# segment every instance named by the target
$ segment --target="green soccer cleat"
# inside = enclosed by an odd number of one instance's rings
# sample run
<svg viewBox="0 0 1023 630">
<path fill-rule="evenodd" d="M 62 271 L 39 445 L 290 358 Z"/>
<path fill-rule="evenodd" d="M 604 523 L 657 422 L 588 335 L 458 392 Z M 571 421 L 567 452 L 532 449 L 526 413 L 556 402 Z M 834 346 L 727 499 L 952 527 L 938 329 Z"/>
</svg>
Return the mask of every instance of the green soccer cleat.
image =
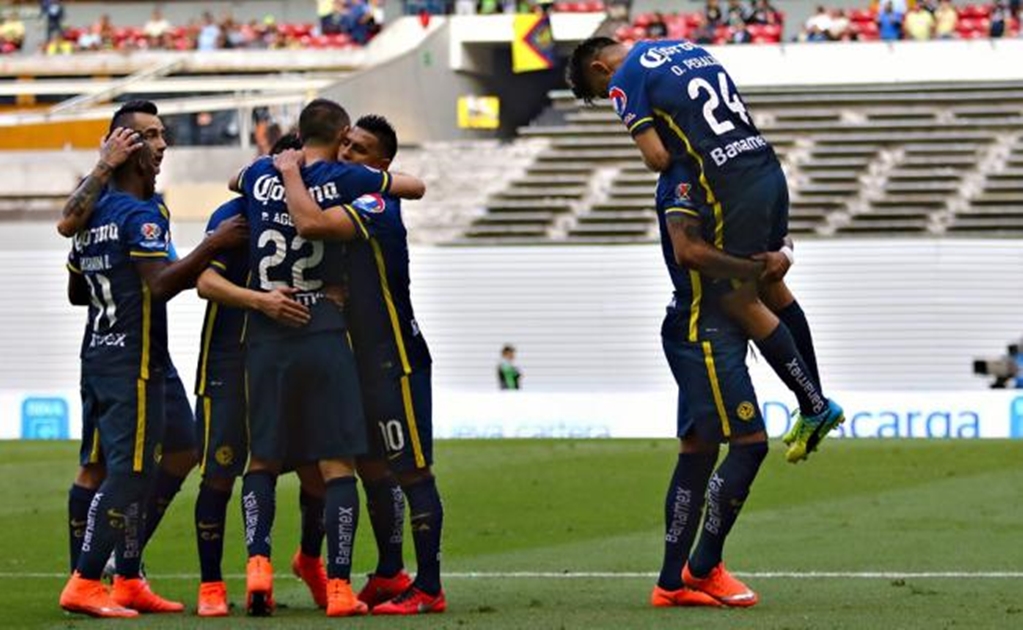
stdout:
<svg viewBox="0 0 1023 630">
<path fill-rule="evenodd" d="M 786 458 L 789 463 L 796 463 L 807 458 L 808 454 L 816 450 L 820 443 L 830 431 L 845 421 L 844 411 L 837 403 L 829 400 L 827 408 L 817 416 L 806 416 L 800 413 L 792 427 L 783 437 L 783 442 L 789 446 L 786 452 Z"/>
</svg>

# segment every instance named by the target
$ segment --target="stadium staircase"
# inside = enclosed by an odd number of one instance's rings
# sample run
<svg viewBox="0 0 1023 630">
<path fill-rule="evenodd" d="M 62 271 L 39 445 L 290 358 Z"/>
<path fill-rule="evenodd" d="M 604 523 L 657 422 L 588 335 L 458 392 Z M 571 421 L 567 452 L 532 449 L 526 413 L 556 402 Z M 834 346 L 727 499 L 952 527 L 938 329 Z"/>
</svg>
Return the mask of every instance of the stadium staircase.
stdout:
<svg viewBox="0 0 1023 630">
<path fill-rule="evenodd" d="M 759 128 L 775 148 L 788 175 L 791 194 L 790 232 L 805 235 L 931 235 L 954 234 L 995 235 L 1023 233 L 1023 84 L 990 83 L 747 90 L 745 96 Z M 657 176 L 644 170 L 638 151 L 606 102 L 590 109 L 576 102 L 568 92 L 554 92 L 550 109 L 534 124 L 519 131 L 523 138 L 545 138 L 549 143 L 522 175 L 488 200 L 485 211 L 455 243 L 519 244 L 648 242 L 657 238 L 653 199 Z"/>
</svg>

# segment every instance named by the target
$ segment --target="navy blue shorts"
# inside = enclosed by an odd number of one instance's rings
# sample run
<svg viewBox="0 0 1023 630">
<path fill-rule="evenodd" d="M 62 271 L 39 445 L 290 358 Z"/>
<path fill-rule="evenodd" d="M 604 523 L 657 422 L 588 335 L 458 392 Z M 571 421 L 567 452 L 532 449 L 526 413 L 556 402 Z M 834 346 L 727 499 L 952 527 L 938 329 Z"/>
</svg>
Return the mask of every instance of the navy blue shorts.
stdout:
<svg viewBox="0 0 1023 630">
<path fill-rule="evenodd" d="M 382 375 L 378 378 L 366 377 L 362 378 L 362 389 L 369 443 L 368 458 L 386 459 L 389 467 L 393 472 L 408 472 L 424 469 L 432 465 L 432 403 L 431 370 L 429 366 L 405 376 Z"/>
<path fill-rule="evenodd" d="M 300 463 L 361 456 L 367 452 L 366 429 L 354 356 L 343 329 L 305 335 L 265 340 L 251 340 L 246 351 L 246 373 L 249 404 L 249 432 L 251 457 L 267 461 Z"/>
<path fill-rule="evenodd" d="M 735 185 L 718 193 L 718 200 L 721 205 L 721 223 L 724 251 L 735 256 L 745 258 L 756 254 L 780 249 L 788 232 L 789 196 L 787 181 L 780 166 L 766 171 L 735 175 Z"/>
<path fill-rule="evenodd" d="M 244 367 L 237 366 L 222 369 L 212 364 L 207 368 L 207 382 L 204 394 L 196 397 L 195 420 L 196 439 L 201 446 L 200 472 L 203 478 L 233 478 L 242 475 L 247 458 L 248 450 L 245 383 Z"/>
<path fill-rule="evenodd" d="M 184 385 L 176 371 L 172 370 L 166 377 L 165 394 L 165 419 L 162 453 L 176 453 L 196 451 L 198 443 L 196 437 L 195 417 Z"/>
<path fill-rule="evenodd" d="M 80 457 L 81 465 L 104 463 L 109 474 L 139 474 L 148 475 L 154 471 L 159 459 L 164 431 L 166 380 L 160 376 L 148 379 L 140 379 L 128 376 L 92 375 L 82 374 L 80 382 L 83 424 Z"/>
<path fill-rule="evenodd" d="M 700 321 L 699 339 L 695 341 L 688 341 L 688 314 L 669 311 L 662 328 L 662 343 L 666 357 L 679 388 L 677 418 L 677 437 L 684 438 L 694 433 L 704 441 L 714 443 L 726 441 L 735 436 L 750 434 L 765 430 L 765 425 L 746 363 L 748 339 L 740 330 L 720 315 L 705 312 Z"/>
</svg>

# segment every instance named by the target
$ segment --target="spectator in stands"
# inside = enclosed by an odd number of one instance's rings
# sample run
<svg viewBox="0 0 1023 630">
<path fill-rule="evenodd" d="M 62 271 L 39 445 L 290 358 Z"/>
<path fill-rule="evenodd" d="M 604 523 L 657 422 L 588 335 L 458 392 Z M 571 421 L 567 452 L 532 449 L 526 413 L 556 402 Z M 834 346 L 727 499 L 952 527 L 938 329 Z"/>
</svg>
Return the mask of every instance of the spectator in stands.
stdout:
<svg viewBox="0 0 1023 630">
<path fill-rule="evenodd" d="M 232 49 L 247 48 L 251 40 L 247 36 L 242 26 L 235 22 L 232 15 L 228 14 L 224 18 L 221 24 L 224 47 L 228 49 Z"/>
<path fill-rule="evenodd" d="M 894 10 L 893 3 L 889 0 L 884 5 L 882 11 L 878 14 L 877 21 L 879 29 L 879 36 L 882 41 L 895 41 L 901 39 L 902 35 L 902 24 L 903 14 Z"/>
<path fill-rule="evenodd" d="M 704 13 L 707 24 L 713 27 L 723 23 L 723 16 L 719 4 L 719 0 L 707 0 Z"/>
<path fill-rule="evenodd" d="M 497 368 L 497 372 L 499 388 L 503 390 L 520 390 L 521 372 L 514 363 L 516 350 L 513 345 L 508 344 L 503 347 L 501 353 L 501 359 Z"/>
<path fill-rule="evenodd" d="M 45 16 L 47 25 L 46 36 L 47 41 L 53 41 L 54 35 L 58 35 L 63 36 L 63 22 L 65 15 L 65 10 L 62 4 L 61 0 L 41 0 L 41 13 Z"/>
<path fill-rule="evenodd" d="M 935 21 L 934 16 L 918 4 L 906 14 L 903 24 L 903 28 L 908 39 L 919 41 L 924 41 L 932 39 L 934 30 L 934 25 Z"/>
<path fill-rule="evenodd" d="M 1004 1 L 1000 0 L 994 4 L 989 16 L 990 22 L 990 38 L 999 38 L 1004 37 L 1009 17 L 1008 8 Z"/>
<path fill-rule="evenodd" d="M 45 55 L 68 55 L 74 52 L 74 43 L 65 39 L 62 33 L 56 32 L 45 45 L 44 49 Z"/>
<path fill-rule="evenodd" d="M 805 24 L 805 30 L 808 34 L 807 41 L 822 41 L 819 37 L 824 35 L 825 38 L 831 27 L 831 13 L 822 5 L 817 7 L 815 14 L 808 18 Z"/>
<path fill-rule="evenodd" d="M 841 9 L 832 9 L 830 13 L 830 24 L 826 33 L 827 39 L 834 41 L 845 41 L 849 40 L 851 36 L 850 29 L 851 24 L 846 12 Z"/>
<path fill-rule="evenodd" d="M 143 27 L 143 33 L 149 40 L 154 48 L 162 38 L 164 34 L 170 31 L 171 25 L 163 16 L 162 12 L 159 8 L 155 8 L 149 20 Z"/>
<path fill-rule="evenodd" d="M 12 11 L 8 16 L 0 16 L 0 53 L 10 53 L 21 50 L 24 42 L 25 30 L 24 24 L 19 18 L 17 13 Z"/>
<path fill-rule="evenodd" d="M 745 26 L 751 13 L 748 7 L 743 6 L 741 0 L 729 0 L 725 17 L 725 21 L 734 28 L 741 22 Z"/>
<path fill-rule="evenodd" d="M 222 47 L 222 32 L 220 27 L 216 22 L 210 12 L 205 11 L 202 18 L 203 22 L 197 38 L 197 50 L 202 51 L 211 51 Z"/>
<path fill-rule="evenodd" d="M 908 0 L 889 0 L 895 13 L 897 13 L 903 16 L 905 15 L 908 9 Z"/>
<path fill-rule="evenodd" d="M 347 11 L 344 0 L 332 0 L 332 10 L 325 17 L 321 18 L 321 34 L 327 35 L 334 34 L 338 34 L 343 32 L 345 18 Z"/>
<path fill-rule="evenodd" d="M 659 12 L 655 12 L 646 28 L 647 36 L 652 39 L 662 39 L 667 37 L 668 31 L 666 22 L 665 22 L 663 14 Z"/>
<path fill-rule="evenodd" d="M 335 11 L 336 3 L 334 0 L 316 0 L 317 14 L 320 26 L 320 34 L 326 34 L 331 33 L 330 28 L 327 23 L 327 22 Z"/>
<path fill-rule="evenodd" d="M 699 13 L 695 17 L 695 23 L 688 34 L 688 39 L 698 44 L 704 45 L 713 44 L 716 35 L 714 26 L 710 24 L 705 14 Z"/>
<path fill-rule="evenodd" d="M 958 23 L 958 13 L 952 4 L 951 0 L 941 0 L 935 12 L 935 37 L 939 39 L 951 39 L 955 37 Z"/>
<path fill-rule="evenodd" d="M 102 14 L 96 23 L 93 24 L 87 31 L 83 31 L 80 36 L 77 43 L 78 48 L 82 50 L 89 50 L 112 49 L 114 30 L 108 14 Z"/>
<path fill-rule="evenodd" d="M 360 45 L 366 44 L 370 37 L 374 25 L 372 12 L 363 0 L 352 0 L 347 9 L 343 23 L 343 30 L 351 37 L 353 41 Z"/>
<path fill-rule="evenodd" d="M 476 14 L 478 1 L 476 0 L 455 0 L 455 15 L 472 15 Z"/>
<path fill-rule="evenodd" d="M 751 24 L 768 25 L 781 25 L 780 13 L 770 4 L 769 0 L 755 0 L 752 11 L 747 22 Z"/>
</svg>

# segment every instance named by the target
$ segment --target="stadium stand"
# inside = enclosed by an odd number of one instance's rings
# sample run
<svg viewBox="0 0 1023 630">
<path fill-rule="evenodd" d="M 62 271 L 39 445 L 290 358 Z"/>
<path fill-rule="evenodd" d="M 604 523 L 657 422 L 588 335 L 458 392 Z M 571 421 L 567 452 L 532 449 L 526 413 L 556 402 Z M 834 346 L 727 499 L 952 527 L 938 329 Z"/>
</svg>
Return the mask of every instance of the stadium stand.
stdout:
<svg viewBox="0 0 1023 630">
<path fill-rule="evenodd" d="M 1020 232 L 1023 228 L 1023 85 L 1012 83 L 957 83 L 942 85 L 898 85 L 849 88 L 750 89 L 745 94 L 762 132 L 775 147 L 788 174 L 792 198 L 790 227 L 793 233 L 826 236 L 837 234 L 944 234 L 948 232 Z M 644 171 L 638 152 L 607 104 L 585 109 L 565 91 L 551 94 L 561 124 L 533 125 L 520 130 L 524 137 L 548 139 L 550 144 L 520 178 L 487 202 L 487 212 L 473 222 L 460 243 L 598 243 L 648 241 L 657 237 L 652 202 L 657 175 Z"/>
</svg>

